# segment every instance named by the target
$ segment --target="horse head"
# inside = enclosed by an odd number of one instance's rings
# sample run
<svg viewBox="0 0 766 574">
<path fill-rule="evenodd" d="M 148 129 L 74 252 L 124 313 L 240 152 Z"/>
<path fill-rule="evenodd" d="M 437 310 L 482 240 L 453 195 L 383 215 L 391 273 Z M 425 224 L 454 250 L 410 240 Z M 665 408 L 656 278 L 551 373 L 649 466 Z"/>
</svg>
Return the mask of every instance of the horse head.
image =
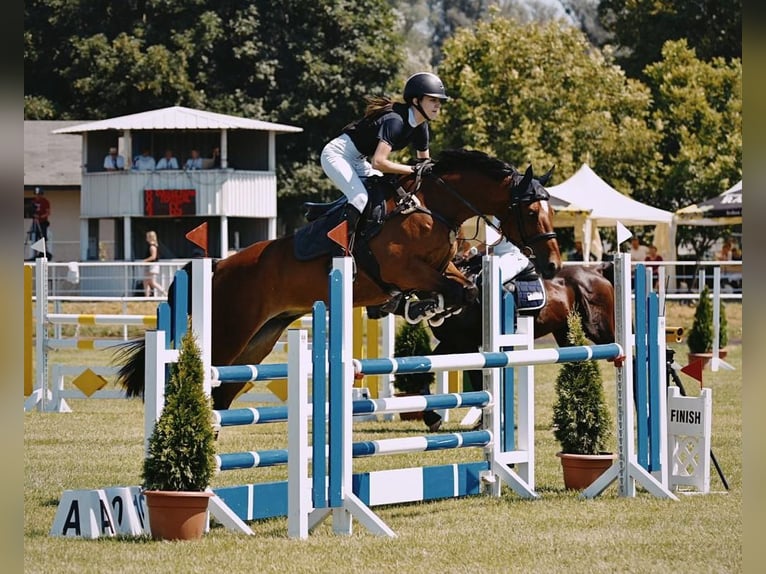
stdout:
<svg viewBox="0 0 766 574">
<path fill-rule="evenodd" d="M 508 164 L 477 150 L 444 150 L 434 165 L 432 173 L 436 180 L 436 198 L 428 202 L 429 207 L 451 217 L 459 223 L 477 215 L 494 216 L 499 221 L 502 234 L 521 249 L 534 263 L 538 271 L 546 278 L 552 277 L 561 267 L 561 256 L 553 225 L 553 211 L 549 204 L 550 197 L 543 183 L 551 177 L 552 169 L 539 180 L 535 179 L 531 166 L 523 175 Z M 453 206 L 444 205 L 452 199 Z"/>
<path fill-rule="evenodd" d="M 517 245 L 528 258 L 533 261 L 538 271 L 546 278 L 552 278 L 561 267 L 561 256 L 553 221 L 554 213 L 549 201 L 550 196 L 544 185 L 551 177 L 552 169 L 538 179 L 534 178 L 533 170 L 530 165 L 523 175 L 515 170 L 510 176 L 512 183 L 510 204 L 504 217 L 499 217 L 504 236 Z"/>
</svg>

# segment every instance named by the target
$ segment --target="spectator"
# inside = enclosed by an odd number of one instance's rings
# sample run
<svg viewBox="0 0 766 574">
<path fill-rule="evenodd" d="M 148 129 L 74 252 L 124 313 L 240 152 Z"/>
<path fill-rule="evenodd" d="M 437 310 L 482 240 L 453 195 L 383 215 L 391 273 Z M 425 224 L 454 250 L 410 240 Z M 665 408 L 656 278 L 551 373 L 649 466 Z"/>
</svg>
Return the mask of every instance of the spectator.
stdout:
<svg viewBox="0 0 766 574">
<path fill-rule="evenodd" d="M 725 286 L 729 285 L 734 288 L 741 288 L 742 280 L 741 265 L 721 265 L 722 283 Z M 741 254 L 734 244 L 731 238 L 726 238 L 720 250 L 714 258 L 718 261 L 728 261 L 741 260 Z"/>
<path fill-rule="evenodd" d="M 44 195 L 42 188 L 36 186 L 35 191 L 35 195 L 32 202 L 34 207 L 32 227 L 30 233 L 32 243 L 39 241 L 41 239 L 45 240 L 46 257 L 51 260 L 52 256 L 48 249 L 48 235 L 50 208 L 50 202 Z M 42 252 L 37 252 L 34 257 L 42 257 Z"/>
<path fill-rule="evenodd" d="M 109 153 L 105 157 L 103 165 L 104 169 L 108 171 L 119 171 L 125 169 L 125 161 L 123 156 L 119 154 L 116 147 L 109 147 Z"/>
<path fill-rule="evenodd" d="M 199 152 L 196 148 L 191 150 L 191 157 L 188 158 L 185 164 L 185 170 L 198 170 L 203 168 L 203 163 L 202 159 L 199 154 Z"/>
<path fill-rule="evenodd" d="M 166 149 L 163 157 L 157 162 L 156 169 L 159 170 L 175 169 L 179 169 L 178 159 L 174 155 L 172 149 Z"/>
<path fill-rule="evenodd" d="M 159 273 L 159 267 L 158 263 L 159 257 L 159 248 L 157 235 L 155 231 L 147 231 L 145 236 L 147 244 L 147 253 L 143 261 L 153 263 L 145 268 L 145 274 L 143 283 L 144 287 L 145 296 L 148 297 L 152 296 L 152 290 L 155 289 L 155 295 L 158 291 L 162 296 L 167 296 L 166 292 L 157 280 Z"/>
<path fill-rule="evenodd" d="M 134 159 L 133 165 L 133 169 L 139 171 L 152 171 L 156 168 L 156 163 L 150 152 L 149 148 L 143 148 L 141 154 Z"/>
<path fill-rule="evenodd" d="M 645 261 L 647 254 L 647 247 L 641 244 L 638 237 L 634 236 L 631 240 L 631 250 L 630 248 L 631 261 Z"/>
<path fill-rule="evenodd" d="M 644 261 L 651 262 L 663 261 L 663 257 L 659 254 L 656 246 L 652 244 L 648 245 L 648 253 Z M 647 263 L 647 267 L 651 269 L 655 288 L 657 287 L 658 271 L 659 265 L 654 264 L 654 265 Z"/>
<path fill-rule="evenodd" d="M 212 169 L 221 169 L 221 162 L 220 147 L 214 147 L 211 153 L 212 165 Z"/>
<path fill-rule="evenodd" d="M 574 249 L 569 253 L 568 260 L 573 261 L 584 261 L 584 257 L 582 241 L 576 240 L 574 244 Z"/>
</svg>

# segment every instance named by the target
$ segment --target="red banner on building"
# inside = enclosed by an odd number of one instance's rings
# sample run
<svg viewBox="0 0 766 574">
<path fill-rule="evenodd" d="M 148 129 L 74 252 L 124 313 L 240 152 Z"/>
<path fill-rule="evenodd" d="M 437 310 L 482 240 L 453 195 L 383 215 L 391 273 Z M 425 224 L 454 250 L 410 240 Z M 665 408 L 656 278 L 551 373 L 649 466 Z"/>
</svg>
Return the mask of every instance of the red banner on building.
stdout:
<svg viewBox="0 0 766 574">
<path fill-rule="evenodd" d="M 196 215 L 196 189 L 144 189 L 144 214 L 147 216 L 171 216 Z"/>
</svg>

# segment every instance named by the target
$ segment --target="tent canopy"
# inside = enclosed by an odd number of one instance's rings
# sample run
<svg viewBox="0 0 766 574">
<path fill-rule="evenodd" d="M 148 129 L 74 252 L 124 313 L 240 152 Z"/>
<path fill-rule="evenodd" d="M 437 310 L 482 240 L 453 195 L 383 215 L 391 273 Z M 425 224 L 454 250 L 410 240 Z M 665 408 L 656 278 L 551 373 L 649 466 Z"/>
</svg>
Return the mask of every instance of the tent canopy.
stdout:
<svg viewBox="0 0 766 574">
<path fill-rule="evenodd" d="M 597 227 L 613 227 L 619 222 L 626 226 L 645 225 L 655 225 L 654 242 L 663 258 L 669 260 L 675 258 L 674 239 L 674 213 L 649 206 L 632 199 L 613 188 L 596 174 L 587 164 L 583 164 L 577 172 L 561 184 L 547 188 L 551 196 L 591 210 L 583 228 L 581 237 L 589 238 L 583 243 L 586 261 L 592 244 L 598 233 Z M 575 237 L 579 235 L 577 227 L 575 229 Z"/>
<path fill-rule="evenodd" d="M 739 182 L 718 196 L 690 205 L 679 210 L 675 213 L 677 224 L 700 226 L 734 225 L 742 223 L 742 179 Z"/>
</svg>

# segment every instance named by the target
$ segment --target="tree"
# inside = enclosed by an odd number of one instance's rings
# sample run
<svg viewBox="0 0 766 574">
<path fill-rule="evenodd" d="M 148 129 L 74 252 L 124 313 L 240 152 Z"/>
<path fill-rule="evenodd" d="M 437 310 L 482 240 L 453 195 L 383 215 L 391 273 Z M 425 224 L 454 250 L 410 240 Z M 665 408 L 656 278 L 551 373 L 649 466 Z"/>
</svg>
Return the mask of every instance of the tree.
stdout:
<svg viewBox="0 0 766 574">
<path fill-rule="evenodd" d="M 740 60 L 726 61 L 722 58 L 715 58 L 708 62 L 698 59 L 685 40 L 667 42 L 663 48 L 661 60 L 647 67 L 645 71 L 646 81 L 652 93 L 652 122 L 656 127 L 660 140 L 658 149 L 662 157 L 656 168 L 645 171 L 645 183 L 638 188 L 635 199 L 671 211 L 720 194 L 742 178 L 742 68 Z M 721 229 L 678 226 L 677 242 L 690 244 L 700 260 L 715 240 L 721 236 Z"/>
<path fill-rule="evenodd" d="M 127 0 L 120 2 L 61 2 L 57 0 L 31 0 L 25 3 L 25 116 L 50 119 L 95 119 L 126 114 L 173 105 L 183 105 L 304 127 L 303 133 L 278 138 L 279 196 L 287 198 L 288 205 L 280 205 L 280 213 L 294 218 L 284 231 L 290 231 L 301 218 L 295 206 L 308 198 L 316 200 L 335 199 L 338 195 L 316 167 L 322 146 L 363 111 L 365 94 L 398 93 L 405 78 L 400 73 L 403 57 L 391 7 L 386 0 L 315 0 L 283 0 L 276 8 L 274 2 L 245 0 L 216 1 L 210 0 Z"/>
<path fill-rule="evenodd" d="M 660 159 L 655 149 L 659 140 L 649 124 L 650 99 L 648 89 L 639 82 L 629 79 L 599 51 L 593 48 L 580 30 L 555 24 L 523 24 L 511 19 L 497 17 L 477 25 L 475 31 L 461 30 L 444 45 L 445 58 L 439 72 L 455 99 L 444 106 L 435 138 L 440 147 L 470 146 L 522 167 L 530 162 L 538 171 L 556 164 L 555 178 L 559 181 L 571 176 L 585 161 L 616 188 L 632 193 L 646 166 Z"/>
<path fill-rule="evenodd" d="M 692 2 L 688 0 L 601 0 L 598 7 L 601 24 L 610 33 L 617 48 L 617 60 L 630 77 L 640 77 L 646 66 L 661 59 L 662 48 L 666 41 L 685 39 L 703 60 L 711 60 L 717 57 L 742 60 L 742 0 L 699 0 Z"/>
</svg>

